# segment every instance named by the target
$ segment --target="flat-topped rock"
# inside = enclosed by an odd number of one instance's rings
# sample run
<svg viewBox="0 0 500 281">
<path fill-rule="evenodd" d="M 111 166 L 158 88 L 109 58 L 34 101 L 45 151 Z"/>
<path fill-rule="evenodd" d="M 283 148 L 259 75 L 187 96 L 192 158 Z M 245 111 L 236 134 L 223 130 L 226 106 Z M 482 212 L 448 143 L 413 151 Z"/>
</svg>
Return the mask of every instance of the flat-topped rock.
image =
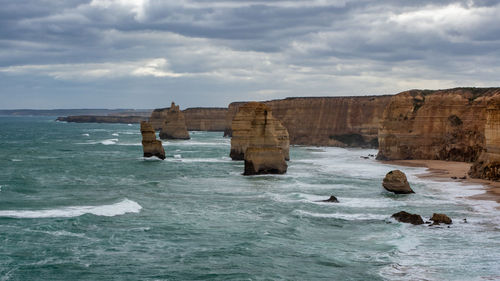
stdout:
<svg viewBox="0 0 500 281">
<path fill-rule="evenodd" d="M 249 147 L 245 153 L 245 166 L 244 175 L 272 174 L 282 174 L 286 173 L 287 169 L 287 164 L 283 153 L 281 148 L 277 147 L 262 147 L 264 148 Z"/>
<path fill-rule="evenodd" d="M 143 153 L 144 157 L 151 157 L 155 156 L 161 159 L 165 159 L 165 152 L 161 141 L 156 139 L 156 135 L 154 130 L 152 126 L 149 122 L 143 121 L 142 120 L 141 125 L 142 143 L 143 149 Z"/>
<path fill-rule="evenodd" d="M 245 159 L 245 152 L 249 147 L 262 148 L 280 148 L 284 156 L 285 160 L 289 160 L 289 137 L 287 129 L 281 123 L 281 122 L 272 116 L 271 109 L 263 103 L 253 102 L 249 102 L 239 108 L 239 110 L 232 122 L 232 133 L 230 157 L 234 160 L 241 160 Z"/>
<path fill-rule="evenodd" d="M 170 109 L 164 114 L 165 117 L 164 122 L 159 135 L 161 139 L 190 139 L 189 133 L 188 133 L 185 120 L 184 115 L 182 111 L 180 111 L 179 106 L 172 102 Z"/>
<path fill-rule="evenodd" d="M 393 170 L 386 174 L 382 184 L 385 189 L 396 194 L 407 194 L 414 193 L 414 192 L 411 188 L 408 182 L 405 174 L 399 170 Z"/>
</svg>

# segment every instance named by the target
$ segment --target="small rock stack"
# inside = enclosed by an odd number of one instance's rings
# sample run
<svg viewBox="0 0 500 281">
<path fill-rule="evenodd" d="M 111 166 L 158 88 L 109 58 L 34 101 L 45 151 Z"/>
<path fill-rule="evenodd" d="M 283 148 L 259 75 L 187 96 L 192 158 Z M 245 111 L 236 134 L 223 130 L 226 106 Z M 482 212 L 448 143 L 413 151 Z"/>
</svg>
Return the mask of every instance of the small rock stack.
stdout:
<svg viewBox="0 0 500 281">
<path fill-rule="evenodd" d="M 185 120 L 184 115 L 182 111 L 180 111 L 179 106 L 172 102 L 170 109 L 166 113 L 166 114 L 159 136 L 162 139 L 183 139 L 185 140 L 190 139 L 189 133 L 188 133 Z"/>
<path fill-rule="evenodd" d="M 142 142 L 144 157 L 151 157 L 155 156 L 161 159 L 165 159 L 165 152 L 161 141 L 156 139 L 156 135 L 154 130 L 152 126 L 149 122 L 143 121 L 142 120 L 141 125 Z"/>
</svg>

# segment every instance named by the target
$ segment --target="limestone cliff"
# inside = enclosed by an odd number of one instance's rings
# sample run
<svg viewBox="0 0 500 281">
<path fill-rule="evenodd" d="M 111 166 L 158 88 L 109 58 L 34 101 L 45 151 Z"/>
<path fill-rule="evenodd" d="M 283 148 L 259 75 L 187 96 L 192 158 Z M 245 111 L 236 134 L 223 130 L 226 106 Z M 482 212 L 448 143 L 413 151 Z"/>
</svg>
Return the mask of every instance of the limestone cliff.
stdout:
<svg viewBox="0 0 500 281">
<path fill-rule="evenodd" d="M 280 120 L 289 132 L 290 144 L 307 145 L 334 146 L 373 147 L 377 147 L 377 137 L 379 124 L 386 106 L 390 100 L 391 96 L 363 96 L 359 97 L 315 97 L 289 98 L 281 100 L 273 100 L 264 103 L 271 108 L 274 117 Z M 238 110 L 244 103 L 236 102 L 229 105 L 225 135 L 230 135 L 231 131 L 226 128 Z"/>
<path fill-rule="evenodd" d="M 250 102 L 240 107 L 238 112 L 234 118 L 232 124 L 232 135 L 230 157 L 234 160 L 244 160 L 245 156 L 245 151 L 250 147 L 262 148 L 273 147 L 277 147 L 281 148 L 285 159 L 289 161 L 289 136 L 287 131 L 280 121 L 273 117 L 271 109 L 267 106 L 261 103 L 255 102 Z"/>
<path fill-rule="evenodd" d="M 413 159 L 445 160 L 471 162 L 476 160 L 485 146 L 485 139 L 484 132 L 486 117 L 486 105 L 493 96 L 500 93 L 500 88 L 457 88 L 453 89 L 432 91 L 426 90 L 410 90 L 393 96 L 384 112 L 378 133 L 379 139 L 379 152 L 377 158 L 382 160 Z"/>
<path fill-rule="evenodd" d="M 143 149 L 143 153 L 144 157 L 151 157 L 155 156 L 161 159 L 165 159 L 165 152 L 161 141 L 156 139 L 156 135 L 154 130 L 150 123 L 142 120 L 141 125 L 142 143 Z"/>
<path fill-rule="evenodd" d="M 186 122 L 186 126 L 189 131 L 224 131 L 226 126 L 226 117 L 228 110 L 227 108 L 201 108 L 189 108 L 182 111 L 185 117 Z"/>
<path fill-rule="evenodd" d="M 470 176 L 476 178 L 481 178 L 491 180 L 500 181 L 500 93 L 489 101 L 486 111 L 486 122 L 484 131 L 485 139 L 485 149 L 481 154 L 478 160 L 473 165 L 469 173 Z"/>
<path fill-rule="evenodd" d="M 188 133 L 184 116 L 182 112 L 180 111 L 179 106 L 172 102 L 171 107 L 166 112 L 164 121 L 160 131 L 159 135 L 161 139 L 190 139 L 189 133 Z"/>
</svg>

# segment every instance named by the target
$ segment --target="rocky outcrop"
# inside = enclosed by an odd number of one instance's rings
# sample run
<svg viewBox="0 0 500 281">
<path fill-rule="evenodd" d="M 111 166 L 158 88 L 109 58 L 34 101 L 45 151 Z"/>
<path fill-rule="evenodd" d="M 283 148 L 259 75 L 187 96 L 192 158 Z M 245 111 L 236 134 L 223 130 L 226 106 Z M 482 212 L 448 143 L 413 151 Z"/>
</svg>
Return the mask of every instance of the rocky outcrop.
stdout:
<svg viewBox="0 0 500 281">
<path fill-rule="evenodd" d="M 289 160 L 289 136 L 286 128 L 282 125 L 280 121 L 273 117 L 271 109 L 267 106 L 261 103 L 251 102 L 240 107 L 238 112 L 234 118 L 232 124 L 232 133 L 230 157 L 234 160 L 241 160 L 245 159 L 245 155 L 247 148 L 280 148 L 285 160 Z"/>
<path fill-rule="evenodd" d="M 485 149 L 481 154 L 477 161 L 473 164 L 469 173 L 471 177 L 497 181 L 500 181 L 500 94 L 491 99 L 487 107 L 486 114 L 486 122 L 484 131 L 485 139 Z"/>
<path fill-rule="evenodd" d="M 142 121 L 141 124 L 142 143 L 143 149 L 143 153 L 144 157 L 151 157 L 155 156 L 161 159 L 165 159 L 165 152 L 161 141 L 156 139 L 156 135 L 154 130 L 151 124 L 145 121 Z"/>
<path fill-rule="evenodd" d="M 392 217 L 396 219 L 397 221 L 405 223 L 410 223 L 414 225 L 419 225 L 424 224 L 424 222 L 421 216 L 417 214 L 411 214 L 404 211 L 402 211 L 392 215 Z"/>
<path fill-rule="evenodd" d="M 334 196 L 333 195 L 328 198 L 329 199 L 319 201 L 319 202 L 334 203 L 339 203 L 338 199 Z"/>
<path fill-rule="evenodd" d="M 452 219 L 447 216 L 448 215 L 438 213 L 434 213 L 432 217 L 429 219 L 433 221 L 433 225 L 438 225 L 441 223 L 448 224 L 452 224 Z"/>
<path fill-rule="evenodd" d="M 185 119 L 183 114 L 180 110 L 178 104 L 177 106 L 172 102 L 171 106 L 164 115 L 165 118 L 163 122 L 163 126 L 161 128 L 159 135 L 161 139 L 190 139 L 190 137 L 186 127 Z"/>
<path fill-rule="evenodd" d="M 228 112 L 228 108 L 189 108 L 182 111 L 185 117 L 186 126 L 188 131 L 224 131 L 226 126 L 226 116 Z"/>
<path fill-rule="evenodd" d="M 143 116 L 107 116 L 85 115 L 80 115 L 76 116 L 58 117 L 55 121 L 61 121 L 79 123 L 119 123 L 128 124 L 139 123 L 143 121 L 147 121 L 148 118 Z"/>
<path fill-rule="evenodd" d="M 289 132 L 290 144 L 305 145 L 356 147 L 378 147 L 377 137 L 379 124 L 386 106 L 390 100 L 391 96 L 362 96 L 360 97 L 314 97 L 292 98 L 263 102 L 273 110 L 273 116 L 281 121 Z M 231 121 L 238 110 L 244 103 L 236 102 L 229 105 L 226 127 L 230 127 Z M 231 131 L 226 128 L 225 135 L 230 135 Z"/>
<path fill-rule="evenodd" d="M 402 171 L 398 170 L 395 170 L 388 172 L 383 180 L 382 184 L 385 189 L 396 194 L 407 194 L 414 193 L 409 184 L 406 176 Z"/>
<path fill-rule="evenodd" d="M 283 150 L 279 147 L 249 147 L 245 152 L 244 161 L 245 165 L 244 171 L 244 175 L 272 174 L 284 174 L 287 170 L 287 166 L 283 152 Z"/>
<path fill-rule="evenodd" d="M 494 96 L 500 94 L 500 88 L 457 88 L 453 89 L 435 91 L 423 90 L 414 90 L 403 92 L 392 97 L 390 102 L 384 112 L 378 133 L 379 139 L 379 151 L 377 159 L 382 160 L 415 159 L 446 160 L 453 161 L 472 162 L 476 160 L 485 147 L 485 136 L 484 132 L 486 120 L 486 107 L 490 99 Z"/>
</svg>

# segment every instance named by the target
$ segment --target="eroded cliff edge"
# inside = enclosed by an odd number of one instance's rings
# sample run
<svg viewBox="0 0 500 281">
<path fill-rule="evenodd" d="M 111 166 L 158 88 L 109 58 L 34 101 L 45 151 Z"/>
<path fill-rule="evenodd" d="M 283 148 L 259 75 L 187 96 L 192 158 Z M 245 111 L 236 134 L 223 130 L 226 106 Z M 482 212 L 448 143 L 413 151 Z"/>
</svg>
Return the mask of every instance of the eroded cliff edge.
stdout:
<svg viewBox="0 0 500 281">
<path fill-rule="evenodd" d="M 290 144 L 303 145 L 334 146 L 378 147 L 377 137 L 379 124 L 386 106 L 390 102 L 391 96 L 362 96 L 360 97 L 315 97 L 289 98 L 264 102 L 272 111 L 274 116 L 287 128 L 290 139 Z M 234 102 L 229 105 L 225 133 L 226 137 L 231 135 L 231 123 L 238 109 L 245 102 Z"/>
<path fill-rule="evenodd" d="M 485 147 L 486 142 L 485 137 L 486 108 L 491 99 L 500 94 L 500 88 L 457 88 L 453 89 L 431 91 L 429 90 L 412 90 L 400 93 L 392 97 L 384 112 L 378 133 L 379 139 L 379 151 L 377 159 L 382 160 L 421 159 L 472 162 L 476 161 Z"/>
</svg>

